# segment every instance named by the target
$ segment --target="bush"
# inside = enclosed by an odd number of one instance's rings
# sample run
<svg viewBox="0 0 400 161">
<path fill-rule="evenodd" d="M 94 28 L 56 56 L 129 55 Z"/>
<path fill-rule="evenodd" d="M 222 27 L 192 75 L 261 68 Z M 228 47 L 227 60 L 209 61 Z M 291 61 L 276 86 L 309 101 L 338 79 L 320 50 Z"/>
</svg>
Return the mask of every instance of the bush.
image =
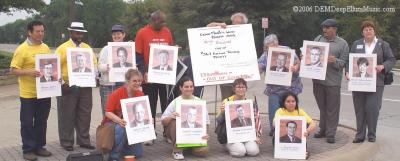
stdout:
<svg viewBox="0 0 400 161">
<path fill-rule="evenodd" d="M 8 69 L 10 65 L 12 57 L 12 55 L 8 53 L 0 51 L 0 69 Z"/>
</svg>

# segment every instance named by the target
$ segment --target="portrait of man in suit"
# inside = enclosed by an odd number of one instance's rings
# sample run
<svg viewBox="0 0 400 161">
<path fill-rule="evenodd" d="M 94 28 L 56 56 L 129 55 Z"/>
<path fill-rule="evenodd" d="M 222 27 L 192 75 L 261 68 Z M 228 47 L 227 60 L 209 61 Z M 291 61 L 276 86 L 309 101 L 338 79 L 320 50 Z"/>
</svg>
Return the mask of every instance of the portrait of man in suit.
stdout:
<svg viewBox="0 0 400 161">
<path fill-rule="evenodd" d="M 286 64 L 287 59 L 287 55 L 284 53 L 279 53 L 276 57 L 276 64 L 270 67 L 270 71 L 286 72 L 289 72 L 289 69 L 285 66 Z"/>
<path fill-rule="evenodd" d="M 359 59 L 358 57 L 357 64 L 358 68 L 358 72 L 353 72 L 353 77 L 368 78 L 372 77 L 372 75 L 367 71 L 369 64 L 369 60 L 368 62 L 367 58 L 361 57 Z"/>
<path fill-rule="evenodd" d="M 43 74 L 40 78 L 40 82 L 50 82 L 58 80 L 53 76 L 53 65 L 51 61 L 46 61 L 43 68 Z"/>
<path fill-rule="evenodd" d="M 321 61 L 323 60 L 321 60 L 323 55 L 322 53 L 322 49 L 318 47 L 315 46 L 311 48 L 309 54 L 310 52 L 310 63 L 305 65 L 309 66 L 318 67 L 323 67 L 323 63 Z"/>
<path fill-rule="evenodd" d="M 141 102 L 134 104 L 132 110 L 132 114 L 134 115 L 134 119 L 130 119 L 130 124 L 129 122 L 130 127 L 138 127 L 146 125 L 150 123 L 149 119 L 146 119 L 145 114 L 145 107 L 142 102 Z"/>
<path fill-rule="evenodd" d="M 155 55 L 159 63 L 159 65 L 158 66 L 154 66 L 153 69 L 159 70 L 172 71 L 172 67 L 168 64 L 169 59 L 169 55 L 170 53 L 166 50 L 162 50 L 160 51 Z"/>
<path fill-rule="evenodd" d="M 118 62 L 113 64 L 113 67 L 116 68 L 132 67 L 132 63 L 127 62 L 128 55 L 128 51 L 123 47 L 119 47 L 116 52 L 116 54 L 118 58 Z"/>
<path fill-rule="evenodd" d="M 231 121 L 231 128 L 243 127 L 247 126 L 251 126 L 252 124 L 251 118 L 247 117 L 245 117 L 245 111 L 242 105 L 237 105 L 235 108 L 236 115 L 237 117 L 232 120 Z"/>
<path fill-rule="evenodd" d="M 298 124 L 294 121 L 288 121 L 286 124 L 286 129 L 285 127 L 286 135 L 280 137 L 279 141 L 281 142 L 279 143 L 300 143 L 303 141 L 300 138 L 295 136 L 297 125 Z"/>
<path fill-rule="evenodd" d="M 91 69 L 86 67 L 86 58 L 84 54 L 85 53 L 79 53 L 77 54 L 76 54 L 75 58 L 75 62 L 77 66 L 74 70 L 73 68 L 73 72 L 85 73 L 93 71 Z"/>
<path fill-rule="evenodd" d="M 186 114 L 186 119 L 184 122 L 182 119 L 181 128 L 202 128 L 202 125 L 200 123 L 196 122 L 197 114 L 198 113 L 196 107 L 192 106 L 191 106 L 187 108 L 189 109 L 188 110 Z"/>
</svg>

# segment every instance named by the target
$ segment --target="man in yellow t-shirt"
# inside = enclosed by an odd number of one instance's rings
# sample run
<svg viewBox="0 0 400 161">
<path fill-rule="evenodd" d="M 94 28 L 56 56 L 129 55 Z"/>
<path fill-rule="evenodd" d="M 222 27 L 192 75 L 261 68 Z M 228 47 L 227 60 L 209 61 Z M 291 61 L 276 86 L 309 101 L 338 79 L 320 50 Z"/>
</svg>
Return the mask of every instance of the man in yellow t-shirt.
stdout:
<svg viewBox="0 0 400 161">
<path fill-rule="evenodd" d="M 20 111 L 21 131 L 23 158 L 27 160 L 37 160 L 37 155 L 47 157 L 51 155 L 51 152 L 47 151 L 44 147 L 46 143 L 46 138 L 47 120 L 49 115 L 51 104 L 51 98 L 37 99 L 36 86 L 36 77 L 43 76 L 40 71 L 35 70 L 35 56 L 38 54 L 43 54 L 50 53 L 50 50 L 48 46 L 42 42 L 44 35 L 44 24 L 39 21 L 32 21 L 27 26 L 28 37 L 15 51 L 10 66 L 10 72 L 18 76 L 19 89 L 21 106 Z"/>
<path fill-rule="evenodd" d="M 82 42 L 84 34 L 87 32 L 84 27 L 83 23 L 79 22 L 72 22 L 70 27 L 67 28 L 70 32 L 70 39 L 66 42 L 62 44 L 56 49 L 56 53 L 60 56 L 62 78 L 64 83 L 62 87 L 62 96 L 57 97 L 58 126 L 59 134 L 59 138 L 60 144 L 65 150 L 69 151 L 73 151 L 74 139 L 74 135 L 76 131 L 76 137 L 77 143 L 81 148 L 92 149 L 96 148 L 90 144 L 90 135 L 89 133 L 91 117 L 92 105 L 92 91 L 91 87 L 81 87 L 75 86 L 69 87 L 68 83 L 69 81 L 68 77 L 67 58 L 67 48 L 91 48 L 88 44 Z M 93 56 L 93 62 L 95 66 L 97 65 L 96 57 L 92 52 Z"/>
</svg>

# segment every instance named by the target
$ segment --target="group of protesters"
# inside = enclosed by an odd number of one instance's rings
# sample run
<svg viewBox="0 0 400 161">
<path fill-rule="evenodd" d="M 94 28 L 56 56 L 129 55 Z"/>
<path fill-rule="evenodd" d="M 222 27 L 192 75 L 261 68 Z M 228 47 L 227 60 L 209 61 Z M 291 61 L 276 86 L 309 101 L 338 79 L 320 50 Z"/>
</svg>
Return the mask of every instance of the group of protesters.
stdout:
<svg viewBox="0 0 400 161">
<path fill-rule="evenodd" d="M 177 160 L 184 159 L 183 149 L 176 146 L 175 118 L 180 116 L 175 110 L 176 100 L 200 100 L 203 92 L 195 90 L 191 71 L 181 78 L 175 86 L 171 87 L 178 93 L 168 98 L 167 85 L 147 82 L 147 71 L 149 63 L 150 44 L 175 45 L 171 32 L 166 25 L 166 15 L 161 10 L 151 13 L 149 23 L 137 31 L 135 39 L 135 55 L 137 68 L 128 70 L 125 75 L 125 82 L 109 82 L 109 76 L 110 66 L 107 45 L 101 50 L 98 61 L 93 55 L 93 63 L 99 76 L 101 106 L 104 118 L 102 124 L 115 124 L 115 142 L 110 154 L 109 160 L 118 160 L 125 155 L 134 155 L 139 158 L 144 151 L 141 143 L 128 145 L 125 129 L 127 122 L 123 119 L 120 100 L 128 98 L 147 95 L 150 102 L 152 121 L 155 125 L 157 103 L 159 98 L 162 113 L 161 121 L 164 128 L 163 136 L 172 144 L 172 157 Z M 325 80 L 313 79 L 313 92 L 320 112 L 319 125 L 319 131 L 314 134 L 314 138 L 326 138 L 327 143 L 335 143 L 335 137 L 339 120 L 341 83 L 343 72 L 349 81 L 348 69 L 349 53 L 377 54 L 376 79 L 376 92 L 352 92 L 357 125 L 357 130 L 353 143 L 362 143 L 367 137 L 369 142 L 375 142 L 378 116 L 381 108 L 385 74 L 391 70 L 396 61 L 388 43 L 377 36 L 375 24 L 371 21 L 363 21 L 360 28 L 363 37 L 353 43 L 350 50 L 347 41 L 337 35 L 338 23 L 333 19 L 327 19 L 321 23 L 322 34 L 315 37 L 314 41 L 329 43 L 329 54 Z M 44 75 L 39 71 L 35 70 L 35 55 L 45 53 L 51 53 L 50 49 L 43 41 L 46 26 L 41 21 L 32 21 L 27 26 L 27 39 L 15 51 L 10 67 L 12 74 L 18 75 L 21 108 L 20 113 L 21 131 L 23 158 L 27 160 L 37 160 L 37 156 L 51 157 L 52 153 L 45 148 L 47 123 L 51 105 L 51 98 L 37 99 L 35 78 Z M 67 62 L 67 48 L 91 48 L 83 40 L 84 35 L 87 31 L 82 22 L 72 22 L 68 28 L 70 39 L 58 47 L 55 52 L 60 56 L 61 72 L 62 96 L 57 96 L 58 129 L 60 146 L 67 151 L 73 151 L 76 137 L 76 144 L 83 148 L 91 150 L 96 148 L 91 144 L 89 131 L 91 120 L 92 104 L 92 87 L 69 86 Z M 274 116 L 306 116 L 308 127 L 303 135 L 308 136 L 317 126 L 307 114 L 299 105 L 298 95 L 303 92 L 303 86 L 299 75 L 300 61 L 305 56 L 301 53 L 290 68 L 293 74 L 290 86 L 275 85 L 267 84 L 264 93 L 268 98 L 268 105 L 270 136 L 274 135 Z M 232 156 L 241 157 L 246 155 L 255 156 L 259 154 L 258 144 L 262 143 L 261 134 L 257 129 L 257 140 L 243 143 L 228 143 L 224 145 Z M 244 79 L 238 78 L 231 84 L 220 85 L 224 102 L 246 99 L 247 83 Z M 280 45 L 277 35 L 271 34 L 264 38 L 264 51 L 258 61 L 259 71 L 266 71 L 268 52 L 270 47 L 286 48 L 290 47 Z M 121 42 L 125 40 L 126 32 L 124 26 L 117 24 L 111 27 L 112 42 Z M 234 13 L 231 18 L 233 25 L 248 24 L 248 19 L 244 13 Z M 203 157 L 208 155 L 208 147 L 191 147 L 192 155 Z M 220 26 L 225 29 L 228 24 L 221 22 L 212 22 L 206 26 Z M 142 143 L 150 147 L 154 144 L 153 140 Z M 202 139 L 209 140 L 209 135 L 204 135 Z M 222 104 L 220 113 L 225 112 Z M 190 59 L 186 65 L 191 66 Z"/>
</svg>

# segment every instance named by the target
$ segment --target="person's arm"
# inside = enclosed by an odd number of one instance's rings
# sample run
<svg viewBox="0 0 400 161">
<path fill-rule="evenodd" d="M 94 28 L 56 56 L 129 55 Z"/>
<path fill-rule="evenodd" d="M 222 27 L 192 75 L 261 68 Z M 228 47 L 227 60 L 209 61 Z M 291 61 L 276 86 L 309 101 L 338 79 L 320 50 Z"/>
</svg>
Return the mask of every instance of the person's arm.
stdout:
<svg viewBox="0 0 400 161">
<path fill-rule="evenodd" d="M 328 61 L 329 63 L 333 63 L 333 67 L 334 67 L 338 70 L 340 70 L 344 68 L 348 62 L 349 56 L 349 48 L 347 42 L 344 42 L 344 44 L 343 48 L 342 48 L 338 58 L 337 58 L 333 55 L 329 55 L 328 57 Z"/>
<path fill-rule="evenodd" d="M 175 105 L 175 100 L 173 100 L 167 107 L 163 114 L 162 114 L 161 118 L 161 122 L 164 126 L 168 126 L 169 125 L 171 121 L 177 119 L 175 118 L 180 116 L 179 115 L 174 109 Z"/>
<path fill-rule="evenodd" d="M 115 113 L 109 112 L 105 112 L 105 116 L 109 119 L 115 123 L 119 124 L 120 126 L 125 127 L 126 125 L 126 121 L 123 119 L 114 114 Z"/>
<path fill-rule="evenodd" d="M 308 127 L 304 133 L 304 136 L 306 137 L 310 136 L 308 135 L 311 134 L 316 128 L 316 124 L 314 120 L 311 120 L 311 121 Z"/>
<path fill-rule="evenodd" d="M 258 60 L 258 65 L 260 73 L 261 74 L 266 71 L 267 62 L 266 61 L 266 54 L 263 53 Z"/>
<path fill-rule="evenodd" d="M 207 27 L 215 27 L 219 26 L 223 28 L 226 28 L 227 26 L 227 24 L 223 22 L 222 23 L 218 22 L 212 22 L 208 24 L 207 23 Z"/>
<path fill-rule="evenodd" d="M 385 70 L 383 71 L 387 72 L 391 71 L 394 66 L 396 62 L 396 58 L 395 58 L 391 49 L 389 43 L 388 43 L 384 41 L 383 42 L 383 58 L 384 62 L 382 64 L 381 70 Z M 380 65 L 377 65 L 377 68 L 379 68 L 378 66 Z M 379 70 L 378 72 L 380 72 Z"/>
<path fill-rule="evenodd" d="M 37 71 L 33 69 L 16 69 L 18 68 L 11 67 L 10 69 L 10 73 L 18 76 L 24 76 L 39 77 L 42 75 L 40 71 Z"/>
<path fill-rule="evenodd" d="M 99 56 L 98 69 L 100 72 L 105 73 L 109 71 L 108 56 L 108 48 L 106 45 L 105 48 L 104 46 L 100 52 Z"/>
</svg>

